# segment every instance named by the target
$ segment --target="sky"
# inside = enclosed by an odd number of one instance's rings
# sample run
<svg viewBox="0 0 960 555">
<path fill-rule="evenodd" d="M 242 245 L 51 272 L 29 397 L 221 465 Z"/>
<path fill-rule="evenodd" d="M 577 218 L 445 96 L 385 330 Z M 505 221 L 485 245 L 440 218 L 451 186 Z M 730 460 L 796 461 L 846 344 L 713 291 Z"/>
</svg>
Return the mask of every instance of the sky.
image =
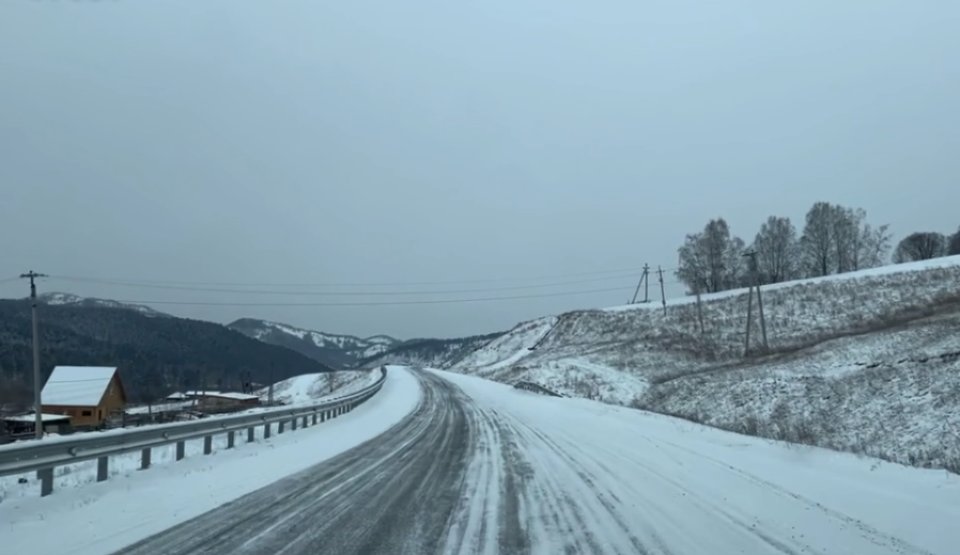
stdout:
<svg viewBox="0 0 960 555">
<path fill-rule="evenodd" d="M 915 230 L 953 232 L 960 223 L 960 32 L 960 2 L 867 0 L 784 2 L 732 0 L 709 2 L 527 0 L 322 2 L 293 0 L 281 3 L 246 0 L 6 1 L 0 11 L 0 297 L 26 296 L 27 282 L 9 279 L 31 269 L 51 275 L 38 288 L 153 304 L 171 314 L 224 322 L 248 315 L 330 332 L 399 337 L 448 337 L 508 329 L 520 321 L 573 309 L 619 305 L 631 299 L 643 264 L 664 268 L 667 297 L 684 294 L 672 273 L 683 237 L 722 215 L 748 243 L 768 215 L 790 216 L 798 225 L 811 204 L 822 200 L 865 209 L 872 224 L 889 223 L 897 238 Z M 655 273 L 649 295 L 660 300 Z"/>
</svg>

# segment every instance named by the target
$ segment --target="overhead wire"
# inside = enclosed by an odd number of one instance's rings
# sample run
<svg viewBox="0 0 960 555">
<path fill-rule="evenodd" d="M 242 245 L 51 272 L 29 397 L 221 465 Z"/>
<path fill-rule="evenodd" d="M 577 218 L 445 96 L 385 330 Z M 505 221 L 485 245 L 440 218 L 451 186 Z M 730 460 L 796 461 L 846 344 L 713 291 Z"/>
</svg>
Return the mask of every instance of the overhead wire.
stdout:
<svg viewBox="0 0 960 555">
<path fill-rule="evenodd" d="M 117 300 L 116 302 L 128 304 L 158 305 L 215 306 L 272 307 L 321 307 L 344 306 L 384 306 L 407 305 L 452 304 L 464 303 L 500 301 L 581 295 L 610 292 L 624 292 L 632 289 L 632 287 L 624 286 L 610 288 L 509 296 L 450 299 L 429 299 L 402 301 L 369 301 L 333 302 L 236 302 L 214 301 L 173 301 L 151 300 Z"/>
<path fill-rule="evenodd" d="M 55 279 L 72 282 L 125 287 L 218 293 L 294 296 L 328 296 L 332 297 L 385 296 L 414 296 L 479 293 L 501 291 L 540 289 L 554 287 L 574 285 L 635 278 L 635 274 L 621 274 L 617 275 L 572 281 L 485 288 L 433 290 L 427 291 L 290 291 L 239 289 L 216 287 L 206 287 L 182 285 L 170 285 L 150 282 L 55 276 Z"/>
<path fill-rule="evenodd" d="M 241 295 L 269 295 L 315 297 L 390 297 L 427 296 L 541 289 L 616 280 L 631 279 L 631 284 L 616 287 L 479 297 L 388 300 L 259 302 L 241 301 L 158 300 L 116 300 L 121 303 L 147 305 L 268 307 L 406 306 L 474 303 L 564 297 L 617 292 L 627 293 L 634 290 L 635 286 L 632 282 L 642 270 L 634 269 L 623 269 L 566 274 L 567 277 L 584 276 L 603 276 L 571 281 L 468 289 L 454 289 L 419 291 L 291 291 L 235 289 L 229 287 L 257 286 L 251 283 L 241 284 L 235 282 L 230 286 L 217 287 L 217 282 L 112 279 L 54 275 L 47 279 L 87 284 L 164 290 L 187 291 Z M 538 278 L 502 278 L 498 280 L 469 280 L 441 282 L 408 282 L 349 284 L 298 284 L 303 287 L 368 286 L 428 284 L 435 285 L 463 283 L 494 283 L 498 281 L 527 281 Z M 648 277 L 655 285 L 659 279 L 655 272 L 650 272 Z M 260 286 L 286 287 L 296 285 L 272 283 Z M 680 281 L 664 277 L 664 283 L 672 284 Z M 20 278 L 14 277 L 0 282 L 14 281 Z M 663 269 L 664 274 L 675 270 Z"/>
<path fill-rule="evenodd" d="M 397 286 L 452 285 L 458 285 L 490 283 L 564 279 L 615 274 L 628 274 L 637 275 L 643 272 L 642 266 L 625 268 L 563 274 L 559 274 L 523 277 L 518 276 L 469 280 L 439 281 L 422 281 L 418 282 L 406 281 L 382 282 L 302 282 L 298 283 L 266 282 L 216 282 L 164 280 L 114 279 L 116 281 L 170 285 L 220 287 L 372 287 Z M 57 275 L 58 279 L 83 280 L 101 280 L 105 278 L 83 276 Z"/>
</svg>

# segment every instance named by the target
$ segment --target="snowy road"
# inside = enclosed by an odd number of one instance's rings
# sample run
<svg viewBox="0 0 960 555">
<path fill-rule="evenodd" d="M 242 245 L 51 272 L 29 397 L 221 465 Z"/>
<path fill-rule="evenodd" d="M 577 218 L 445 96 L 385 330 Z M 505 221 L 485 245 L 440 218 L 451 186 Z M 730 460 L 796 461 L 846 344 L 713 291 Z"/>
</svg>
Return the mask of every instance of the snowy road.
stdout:
<svg viewBox="0 0 960 555">
<path fill-rule="evenodd" d="M 955 476 L 884 464 L 839 453 L 778 445 L 640 412 L 580 400 L 547 398 L 471 377 L 418 371 L 424 396 L 417 410 L 386 433 L 322 463 L 117 552 L 124 555 L 498 554 L 794 554 L 820 553 L 862 555 L 954 554 L 960 542 L 960 487 Z"/>
</svg>

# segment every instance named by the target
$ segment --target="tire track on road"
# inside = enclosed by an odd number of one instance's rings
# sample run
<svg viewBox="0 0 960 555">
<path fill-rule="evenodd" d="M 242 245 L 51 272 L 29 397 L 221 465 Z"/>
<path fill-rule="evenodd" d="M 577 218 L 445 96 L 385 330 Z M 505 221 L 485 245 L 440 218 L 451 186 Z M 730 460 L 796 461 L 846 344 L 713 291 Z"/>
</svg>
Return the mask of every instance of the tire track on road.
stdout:
<svg viewBox="0 0 960 555">
<path fill-rule="evenodd" d="M 219 508 L 118 551 L 116 555 L 392 555 L 399 553 L 438 553 L 449 532 L 465 483 L 467 465 L 475 450 L 468 411 L 472 402 L 455 386 L 427 372 L 417 372 L 422 388 L 422 399 L 416 410 L 386 433 L 329 460 L 238 499 Z"/>
</svg>

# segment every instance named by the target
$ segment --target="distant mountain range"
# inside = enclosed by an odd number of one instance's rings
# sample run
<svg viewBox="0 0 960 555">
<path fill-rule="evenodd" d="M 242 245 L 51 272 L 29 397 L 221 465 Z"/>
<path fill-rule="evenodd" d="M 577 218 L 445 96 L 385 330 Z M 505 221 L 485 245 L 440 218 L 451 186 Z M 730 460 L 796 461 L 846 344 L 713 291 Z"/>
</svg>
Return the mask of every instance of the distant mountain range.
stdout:
<svg viewBox="0 0 960 555">
<path fill-rule="evenodd" d="M 384 335 L 378 335 L 366 338 L 361 338 L 350 335 L 342 335 L 304 329 L 280 323 L 251 318 L 242 318 L 227 325 L 227 327 L 263 342 L 288 348 L 334 368 L 354 368 L 362 360 L 370 359 L 382 354 L 401 343 L 400 340 Z"/>
<path fill-rule="evenodd" d="M 57 292 L 50 292 L 38 295 L 37 300 L 42 303 L 53 306 L 68 306 L 102 308 L 116 308 L 136 311 L 146 316 L 155 317 L 171 317 L 169 315 L 144 305 L 122 303 L 117 301 L 87 297 L 82 297 L 72 294 Z"/>
<path fill-rule="evenodd" d="M 362 360 L 357 363 L 357 367 L 369 368 L 387 364 L 436 368 L 446 368 L 458 362 L 465 357 L 505 334 L 507 332 L 496 332 L 488 334 L 448 339 L 414 339 L 402 342 L 382 353 Z"/>
<path fill-rule="evenodd" d="M 243 318 L 227 325 L 232 329 L 264 342 L 289 348 L 335 368 L 366 368 L 387 364 L 438 367 L 454 362 L 467 353 L 502 335 L 505 332 L 449 339 L 422 338 L 403 341 L 384 335 L 361 338 L 350 335 L 342 335 L 304 329 L 281 323 L 249 318 Z"/>
</svg>

